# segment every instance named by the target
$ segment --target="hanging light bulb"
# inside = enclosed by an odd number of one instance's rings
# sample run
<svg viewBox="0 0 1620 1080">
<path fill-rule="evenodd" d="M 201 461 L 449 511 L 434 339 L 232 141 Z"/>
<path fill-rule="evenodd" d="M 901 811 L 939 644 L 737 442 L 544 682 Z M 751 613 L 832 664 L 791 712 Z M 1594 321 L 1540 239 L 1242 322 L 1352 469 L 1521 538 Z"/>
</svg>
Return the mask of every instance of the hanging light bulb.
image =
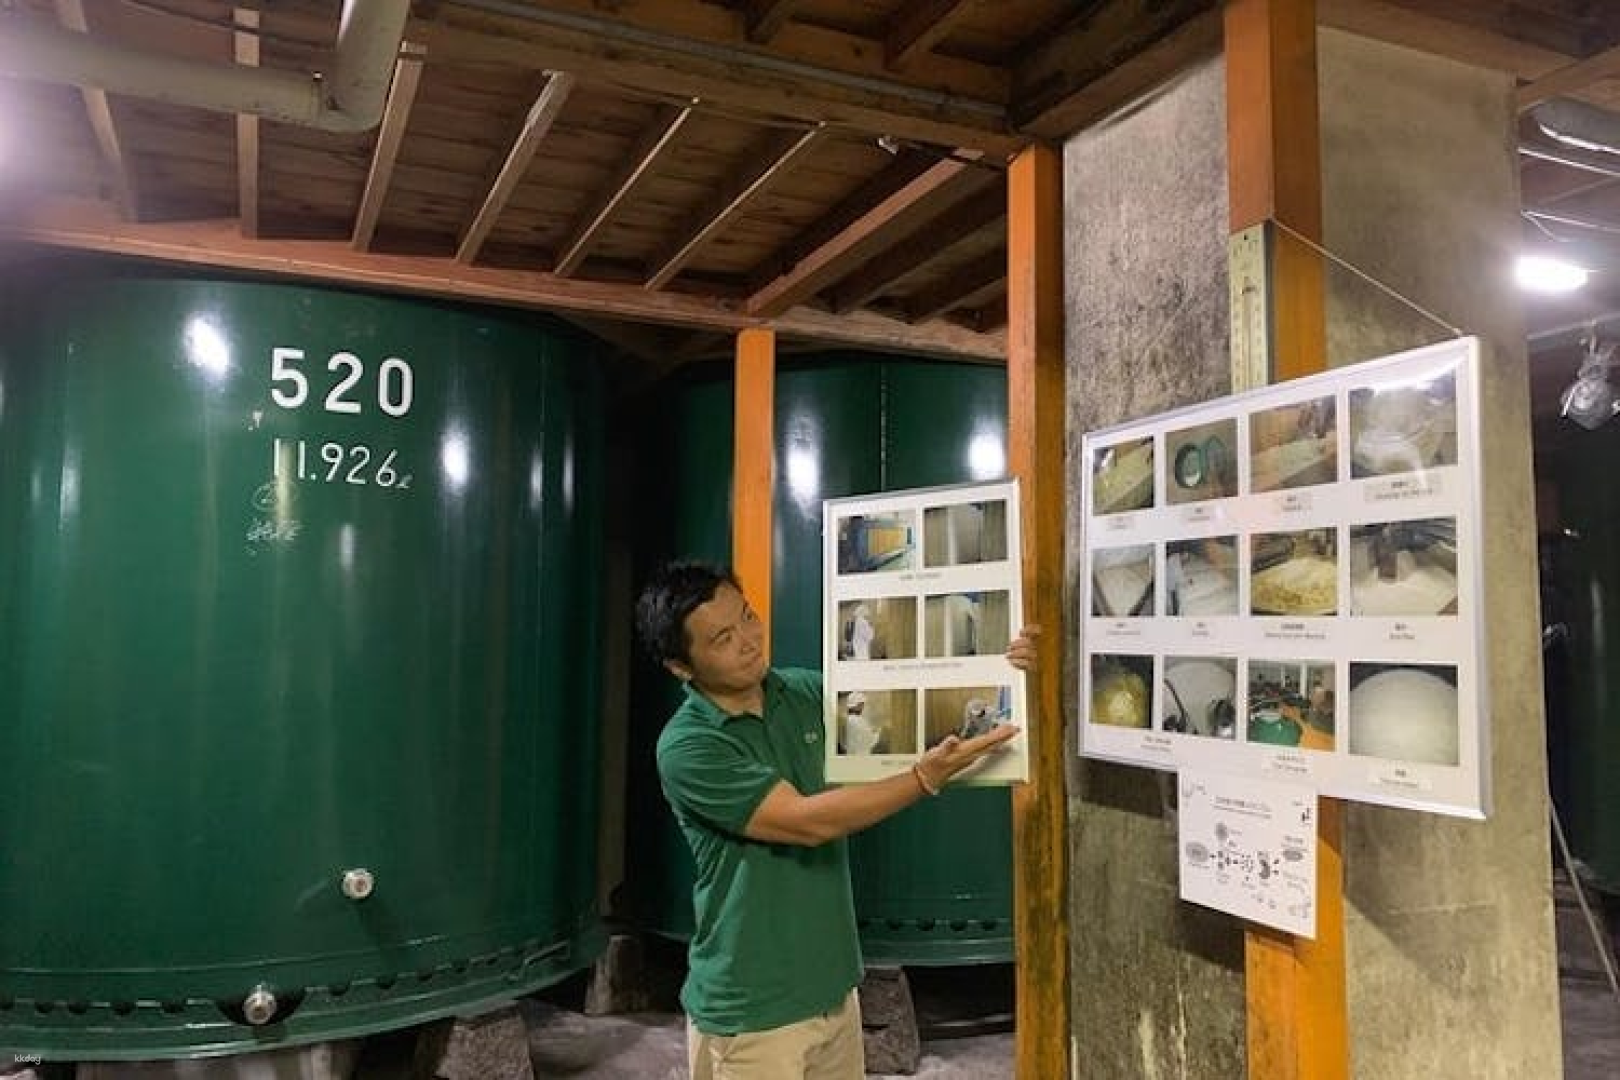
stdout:
<svg viewBox="0 0 1620 1080">
<path fill-rule="evenodd" d="M 1600 344 L 1594 332 L 1587 340 L 1587 354 L 1580 367 L 1576 379 L 1565 391 L 1561 399 L 1561 414 L 1588 429 L 1596 429 L 1620 412 L 1620 393 L 1610 380 L 1609 373 L 1614 365 L 1615 343 Z"/>
</svg>

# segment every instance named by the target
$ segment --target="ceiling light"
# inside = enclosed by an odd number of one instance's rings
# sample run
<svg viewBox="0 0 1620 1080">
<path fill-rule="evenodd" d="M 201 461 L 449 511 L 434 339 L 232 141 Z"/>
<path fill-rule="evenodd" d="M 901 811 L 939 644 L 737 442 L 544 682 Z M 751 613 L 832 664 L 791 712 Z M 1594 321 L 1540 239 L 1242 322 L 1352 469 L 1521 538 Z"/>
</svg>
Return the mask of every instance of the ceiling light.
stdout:
<svg viewBox="0 0 1620 1080">
<path fill-rule="evenodd" d="M 1589 277 L 1589 271 L 1584 267 L 1562 259 L 1545 256 L 1524 255 L 1520 257 L 1517 263 L 1515 274 L 1518 285 L 1526 291 L 1540 294 L 1553 295 L 1568 293 L 1583 288 Z"/>
</svg>

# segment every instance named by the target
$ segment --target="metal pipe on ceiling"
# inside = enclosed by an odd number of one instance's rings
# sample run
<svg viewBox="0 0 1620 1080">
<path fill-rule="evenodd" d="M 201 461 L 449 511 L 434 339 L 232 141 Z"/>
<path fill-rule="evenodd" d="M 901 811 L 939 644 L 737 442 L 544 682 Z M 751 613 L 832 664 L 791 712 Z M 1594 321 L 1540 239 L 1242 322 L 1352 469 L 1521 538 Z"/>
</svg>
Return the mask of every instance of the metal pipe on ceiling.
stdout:
<svg viewBox="0 0 1620 1080">
<path fill-rule="evenodd" d="M 301 73 L 202 60 L 137 49 L 83 34 L 14 11 L 0 16 L 0 76 L 68 84 L 222 112 L 248 115 L 335 132 L 366 132 L 379 123 L 410 8 L 410 0 L 344 0 L 335 49 L 323 73 Z"/>
<path fill-rule="evenodd" d="M 933 90 L 898 81 L 840 71 L 755 50 L 734 47 L 635 26 L 604 17 L 548 9 L 510 0 L 449 0 L 457 6 L 563 30 L 588 34 L 603 40 L 661 50 L 724 65 L 807 80 L 853 91 L 881 94 L 931 108 L 947 107 L 1003 122 L 1008 118 L 1005 104 Z"/>
</svg>

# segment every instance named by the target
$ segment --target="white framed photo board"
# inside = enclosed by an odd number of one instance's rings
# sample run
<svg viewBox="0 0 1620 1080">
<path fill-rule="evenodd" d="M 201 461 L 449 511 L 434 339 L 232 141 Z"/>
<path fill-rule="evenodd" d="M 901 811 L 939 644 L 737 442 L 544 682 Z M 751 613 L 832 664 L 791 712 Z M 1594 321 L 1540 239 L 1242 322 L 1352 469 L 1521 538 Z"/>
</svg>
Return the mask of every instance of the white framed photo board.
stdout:
<svg viewBox="0 0 1620 1080">
<path fill-rule="evenodd" d="M 1026 681 L 1003 654 L 1023 624 L 1018 486 L 1014 480 L 918 489 L 825 501 L 823 509 L 824 577 L 823 652 L 827 777 L 833 783 L 866 782 L 909 769 L 927 750 L 949 735 L 973 736 L 1005 722 L 1025 727 L 1025 733 L 952 783 L 990 785 L 1028 781 Z"/>
<path fill-rule="evenodd" d="M 1165 770 L 1189 768 L 1303 783 L 1333 797 L 1475 818 L 1489 814 L 1489 737 L 1483 655 L 1478 339 L 1461 338 L 1090 433 L 1082 441 L 1080 754 Z"/>
</svg>

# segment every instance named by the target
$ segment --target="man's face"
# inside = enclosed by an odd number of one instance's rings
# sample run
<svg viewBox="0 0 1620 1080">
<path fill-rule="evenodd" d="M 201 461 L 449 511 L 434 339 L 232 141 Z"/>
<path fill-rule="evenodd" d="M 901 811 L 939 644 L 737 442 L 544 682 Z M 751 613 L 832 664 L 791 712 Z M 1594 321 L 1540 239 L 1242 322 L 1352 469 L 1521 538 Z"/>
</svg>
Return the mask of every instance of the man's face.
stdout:
<svg viewBox="0 0 1620 1080">
<path fill-rule="evenodd" d="M 766 669 L 762 624 L 740 592 L 728 583 L 721 583 L 712 599 L 693 610 L 685 622 L 690 658 L 688 662 L 669 661 L 667 665 L 677 676 L 690 679 L 701 691 L 723 694 L 747 691 L 760 684 Z"/>
</svg>

